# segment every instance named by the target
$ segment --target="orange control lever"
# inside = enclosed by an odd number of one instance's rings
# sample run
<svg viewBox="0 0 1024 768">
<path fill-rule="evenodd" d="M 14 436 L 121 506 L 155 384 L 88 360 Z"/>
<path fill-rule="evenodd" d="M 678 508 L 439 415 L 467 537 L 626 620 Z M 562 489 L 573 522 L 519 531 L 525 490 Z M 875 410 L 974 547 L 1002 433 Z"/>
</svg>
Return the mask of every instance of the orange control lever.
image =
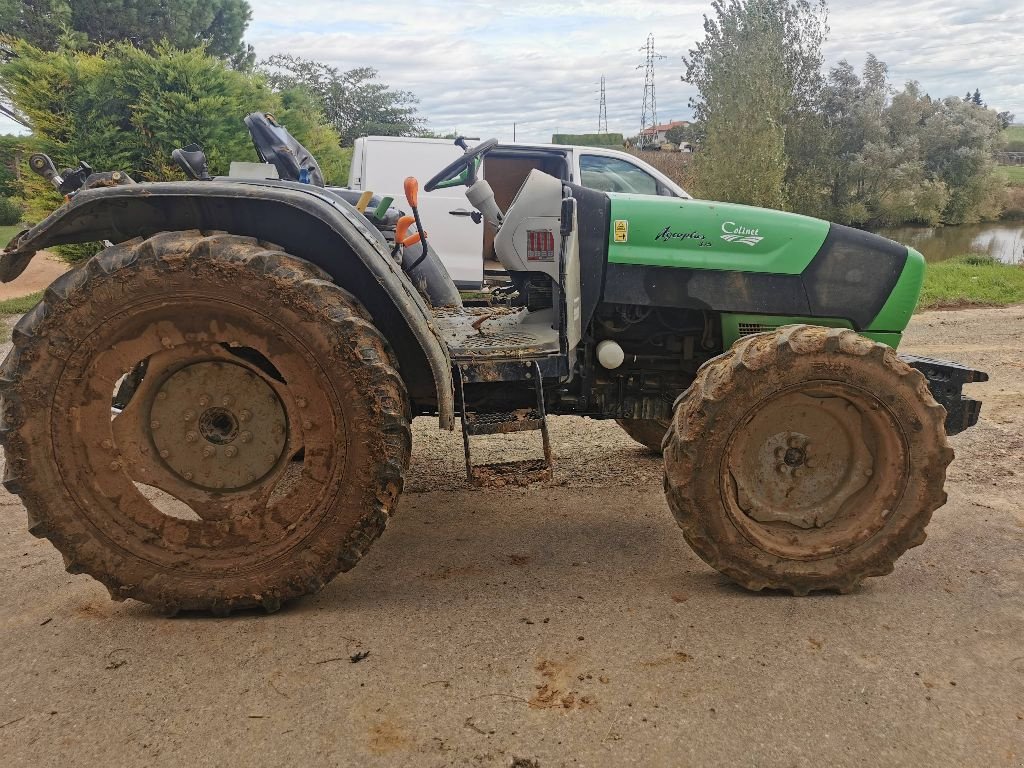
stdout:
<svg viewBox="0 0 1024 768">
<path fill-rule="evenodd" d="M 410 206 L 415 210 L 418 206 L 418 198 L 419 186 L 418 181 L 415 177 L 409 176 L 404 181 L 404 188 L 405 196 Z"/>
<path fill-rule="evenodd" d="M 418 231 L 401 241 L 402 245 L 407 248 L 412 246 L 421 241 L 422 237 L 421 233 Z"/>
<path fill-rule="evenodd" d="M 402 243 L 408 234 L 410 228 L 415 222 L 415 217 L 411 215 L 405 215 L 399 219 L 396 225 L 395 242 Z"/>
</svg>

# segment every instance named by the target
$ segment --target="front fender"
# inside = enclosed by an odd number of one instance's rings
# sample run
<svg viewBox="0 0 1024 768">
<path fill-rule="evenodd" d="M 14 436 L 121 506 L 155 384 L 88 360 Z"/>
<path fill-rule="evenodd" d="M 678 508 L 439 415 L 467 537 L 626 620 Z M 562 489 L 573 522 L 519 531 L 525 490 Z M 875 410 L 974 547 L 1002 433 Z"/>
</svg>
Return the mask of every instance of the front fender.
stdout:
<svg viewBox="0 0 1024 768">
<path fill-rule="evenodd" d="M 434 325 L 430 309 L 391 256 L 382 238 L 347 201 L 322 188 L 284 182 L 237 180 L 216 180 L 207 182 L 146 183 L 82 191 L 39 224 L 15 238 L 0 257 L 0 282 L 8 282 L 20 275 L 36 252 L 55 245 L 105 240 L 117 243 L 166 231 L 221 230 L 274 243 L 291 254 L 317 264 L 364 304 L 395 352 L 411 398 L 422 403 L 436 400 L 441 427 L 451 429 L 454 423 L 454 393 L 449 353 Z"/>
</svg>

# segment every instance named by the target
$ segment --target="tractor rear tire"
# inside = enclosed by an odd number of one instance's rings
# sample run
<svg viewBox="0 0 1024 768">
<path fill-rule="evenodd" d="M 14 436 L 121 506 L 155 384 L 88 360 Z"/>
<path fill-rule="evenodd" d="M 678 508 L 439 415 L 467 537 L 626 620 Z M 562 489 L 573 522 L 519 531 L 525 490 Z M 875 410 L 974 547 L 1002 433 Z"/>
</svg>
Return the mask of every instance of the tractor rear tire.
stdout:
<svg viewBox="0 0 1024 768">
<path fill-rule="evenodd" d="M 398 501 L 411 450 L 409 400 L 387 345 L 359 303 L 315 266 L 264 242 L 221 232 L 166 232 L 110 247 L 56 281 L 13 331 L 13 348 L 0 369 L 7 489 L 23 498 L 32 534 L 48 538 L 63 555 L 69 573 L 87 573 L 105 584 L 114 599 L 135 598 L 170 614 L 183 610 L 208 610 L 220 616 L 245 607 L 276 610 L 285 600 L 319 590 L 338 573 L 352 568 L 384 528 Z"/>
<path fill-rule="evenodd" d="M 616 423 L 636 442 L 644 446 L 654 453 L 661 454 L 663 441 L 671 422 L 652 419 L 616 419 Z"/>
<path fill-rule="evenodd" d="M 933 511 L 945 503 L 944 479 L 953 454 L 944 431 L 945 410 L 932 398 L 924 376 L 900 360 L 893 350 L 846 329 L 789 326 L 740 339 L 728 352 L 704 364 L 690 389 L 678 398 L 664 453 L 666 498 L 691 548 L 706 562 L 749 590 L 782 589 L 801 596 L 816 590 L 850 592 L 866 577 L 886 575 L 906 550 L 922 543 Z"/>
</svg>

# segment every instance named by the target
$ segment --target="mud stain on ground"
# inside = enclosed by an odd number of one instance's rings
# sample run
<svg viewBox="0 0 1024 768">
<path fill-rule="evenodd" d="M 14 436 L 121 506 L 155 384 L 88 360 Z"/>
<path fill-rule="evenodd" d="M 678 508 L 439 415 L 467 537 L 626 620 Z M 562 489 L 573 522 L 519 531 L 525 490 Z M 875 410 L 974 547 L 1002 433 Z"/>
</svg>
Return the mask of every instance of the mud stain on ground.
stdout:
<svg viewBox="0 0 1024 768">
<path fill-rule="evenodd" d="M 476 565 L 470 564 L 463 566 L 446 566 L 434 571 L 424 572 L 420 574 L 422 578 L 432 581 L 441 581 L 479 574 L 482 570 Z"/>
<path fill-rule="evenodd" d="M 670 655 L 649 660 L 641 661 L 640 666 L 644 668 L 656 668 L 681 663 L 685 663 L 691 661 L 693 657 L 687 653 L 681 651 L 677 651 Z"/>
<path fill-rule="evenodd" d="M 378 755 L 384 755 L 407 749 L 410 745 L 409 740 L 397 724 L 389 720 L 384 720 L 375 724 L 369 729 L 368 738 L 368 746 L 370 751 Z"/>
<path fill-rule="evenodd" d="M 576 675 L 576 665 L 573 656 L 560 662 L 548 659 L 540 659 L 533 669 L 541 676 L 542 683 L 535 685 L 535 691 L 528 702 L 529 708 L 545 710 L 582 710 L 594 708 L 598 705 L 596 699 L 592 694 L 580 692 L 575 683 L 582 683 L 593 676 Z"/>
</svg>

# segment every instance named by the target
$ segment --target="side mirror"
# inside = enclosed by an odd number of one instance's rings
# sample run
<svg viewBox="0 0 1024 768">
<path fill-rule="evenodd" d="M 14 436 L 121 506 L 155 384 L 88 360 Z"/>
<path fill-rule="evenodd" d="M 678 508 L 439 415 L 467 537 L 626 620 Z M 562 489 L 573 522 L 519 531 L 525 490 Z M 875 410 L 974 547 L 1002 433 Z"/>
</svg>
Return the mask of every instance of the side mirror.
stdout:
<svg viewBox="0 0 1024 768">
<path fill-rule="evenodd" d="M 171 154 L 172 159 L 190 179 L 207 181 L 211 179 L 205 154 L 199 144 L 192 144 L 183 148 L 175 149 Z"/>
</svg>

